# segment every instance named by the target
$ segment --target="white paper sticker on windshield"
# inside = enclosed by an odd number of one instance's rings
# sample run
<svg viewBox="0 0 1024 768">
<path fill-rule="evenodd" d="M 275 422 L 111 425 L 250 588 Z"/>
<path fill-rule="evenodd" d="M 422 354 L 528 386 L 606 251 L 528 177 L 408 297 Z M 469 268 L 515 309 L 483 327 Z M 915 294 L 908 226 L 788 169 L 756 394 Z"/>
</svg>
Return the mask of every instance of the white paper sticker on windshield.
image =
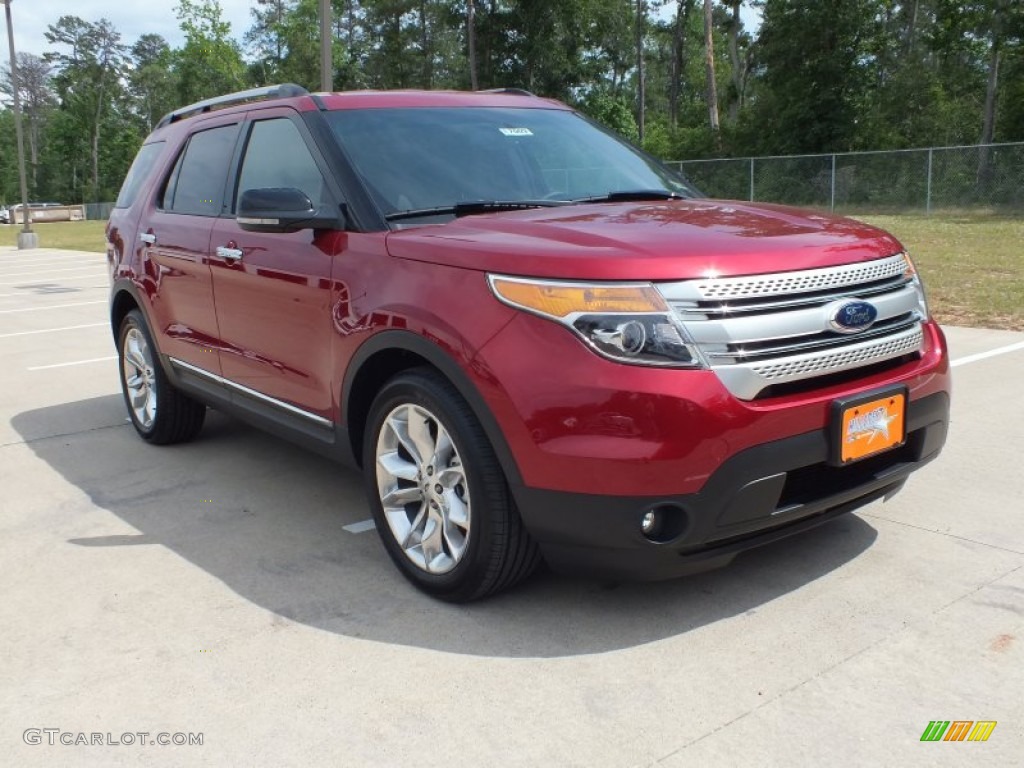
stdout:
<svg viewBox="0 0 1024 768">
<path fill-rule="evenodd" d="M 511 137 L 534 136 L 533 132 L 527 128 L 500 128 L 501 133 L 506 136 Z"/>
</svg>

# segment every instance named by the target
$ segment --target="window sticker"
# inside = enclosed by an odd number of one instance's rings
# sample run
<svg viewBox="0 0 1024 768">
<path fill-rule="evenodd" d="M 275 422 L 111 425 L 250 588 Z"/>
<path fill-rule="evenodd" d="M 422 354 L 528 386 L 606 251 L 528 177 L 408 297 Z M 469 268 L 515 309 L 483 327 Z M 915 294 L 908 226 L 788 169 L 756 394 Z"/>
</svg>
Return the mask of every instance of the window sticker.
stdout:
<svg viewBox="0 0 1024 768">
<path fill-rule="evenodd" d="M 508 137 L 515 137 L 534 136 L 533 132 L 527 128 L 499 128 L 502 134 Z"/>
</svg>

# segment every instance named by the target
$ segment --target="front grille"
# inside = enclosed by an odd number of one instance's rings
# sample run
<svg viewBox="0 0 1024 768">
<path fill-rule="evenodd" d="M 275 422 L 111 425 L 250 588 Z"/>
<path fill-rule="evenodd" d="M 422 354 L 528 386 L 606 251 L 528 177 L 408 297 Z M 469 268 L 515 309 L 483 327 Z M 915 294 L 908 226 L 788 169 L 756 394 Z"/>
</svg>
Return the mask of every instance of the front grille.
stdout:
<svg viewBox="0 0 1024 768">
<path fill-rule="evenodd" d="M 920 294 L 915 280 L 908 276 L 908 263 L 902 254 L 867 262 L 828 268 L 732 278 L 709 278 L 658 285 L 694 343 L 729 390 L 740 399 L 753 400 L 770 388 L 801 381 L 812 387 L 815 379 L 891 361 L 902 361 L 906 355 L 920 352 L 924 340 Z M 878 312 L 874 324 L 860 333 L 839 333 L 830 326 L 831 314 L 839 301 L 857 298 L 871 303 Z"/>
<path fill-rule="evenodd" d="M 870 262 L 847 265 L 826 269 L 806 270 L 767 275 L 759 275 L 734 278 L 709 278 L 691 283 L 704 299 L 724 300 L 783 295 L 848 287 L 903 274 L 906 268 L 904 257 L 900 254 L 895 256 Z"/>
<path fill-rule="evenodd" d="M 923 332 L 917 324 L 915 327 L 896 336 L 845 347 L 837 351 L 823 352 L 790 357 L 762 365 L 754 365 L 749 369 L 763 378 L 773 382 L 777 380 L 790 380 L 808 374 L 816 375 L 847 369 L 853 366 L 882 358 L 899 357 L 912 350 L 919 349 L 923 340 Z"/>
</svg>

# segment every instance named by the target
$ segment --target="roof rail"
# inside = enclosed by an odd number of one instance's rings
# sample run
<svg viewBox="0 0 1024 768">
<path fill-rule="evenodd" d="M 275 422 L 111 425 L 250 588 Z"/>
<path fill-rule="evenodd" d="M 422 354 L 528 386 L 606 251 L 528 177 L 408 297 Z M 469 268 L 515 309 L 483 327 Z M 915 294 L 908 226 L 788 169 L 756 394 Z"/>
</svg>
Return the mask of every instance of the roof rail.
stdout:
<svg viewBox="0 0 1024 768">
<path fill-rule="evenodd" d="M 503 87 L 501 88 L 496 88 L 479 91 L 479 93 L 494 94 L 500 94 L 517 95 L 535 97 L 535 94 L 525 89 L 510 87 Z"/>
<path fill-rule="evenodd" d="M 214 109 L 254 101 L 307 95 L 309 92 L 301 86 L 289 83 L 241 91 L 205 100 L 174 110 L 163 117 L 158 123 L 156 128 L 160 128 L 194 114 L 205 113 Z"/>
</svg>

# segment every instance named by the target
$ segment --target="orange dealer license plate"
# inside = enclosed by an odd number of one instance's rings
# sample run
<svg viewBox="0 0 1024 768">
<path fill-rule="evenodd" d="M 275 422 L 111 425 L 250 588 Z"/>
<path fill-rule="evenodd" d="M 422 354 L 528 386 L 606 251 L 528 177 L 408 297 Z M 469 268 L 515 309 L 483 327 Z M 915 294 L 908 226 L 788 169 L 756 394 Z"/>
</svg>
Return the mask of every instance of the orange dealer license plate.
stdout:
<svg viewBox="0 0 1024 768">
<path fill-rule="evenodd" d="M 832 438 L 834 464 L 845 465 L 903 445 L 906 439 L 906 419 L 907 389 L 902 387 L 870 393 L 862 396 L 836 401 L 833 405 L 833 419 Z"/>
</svg>

